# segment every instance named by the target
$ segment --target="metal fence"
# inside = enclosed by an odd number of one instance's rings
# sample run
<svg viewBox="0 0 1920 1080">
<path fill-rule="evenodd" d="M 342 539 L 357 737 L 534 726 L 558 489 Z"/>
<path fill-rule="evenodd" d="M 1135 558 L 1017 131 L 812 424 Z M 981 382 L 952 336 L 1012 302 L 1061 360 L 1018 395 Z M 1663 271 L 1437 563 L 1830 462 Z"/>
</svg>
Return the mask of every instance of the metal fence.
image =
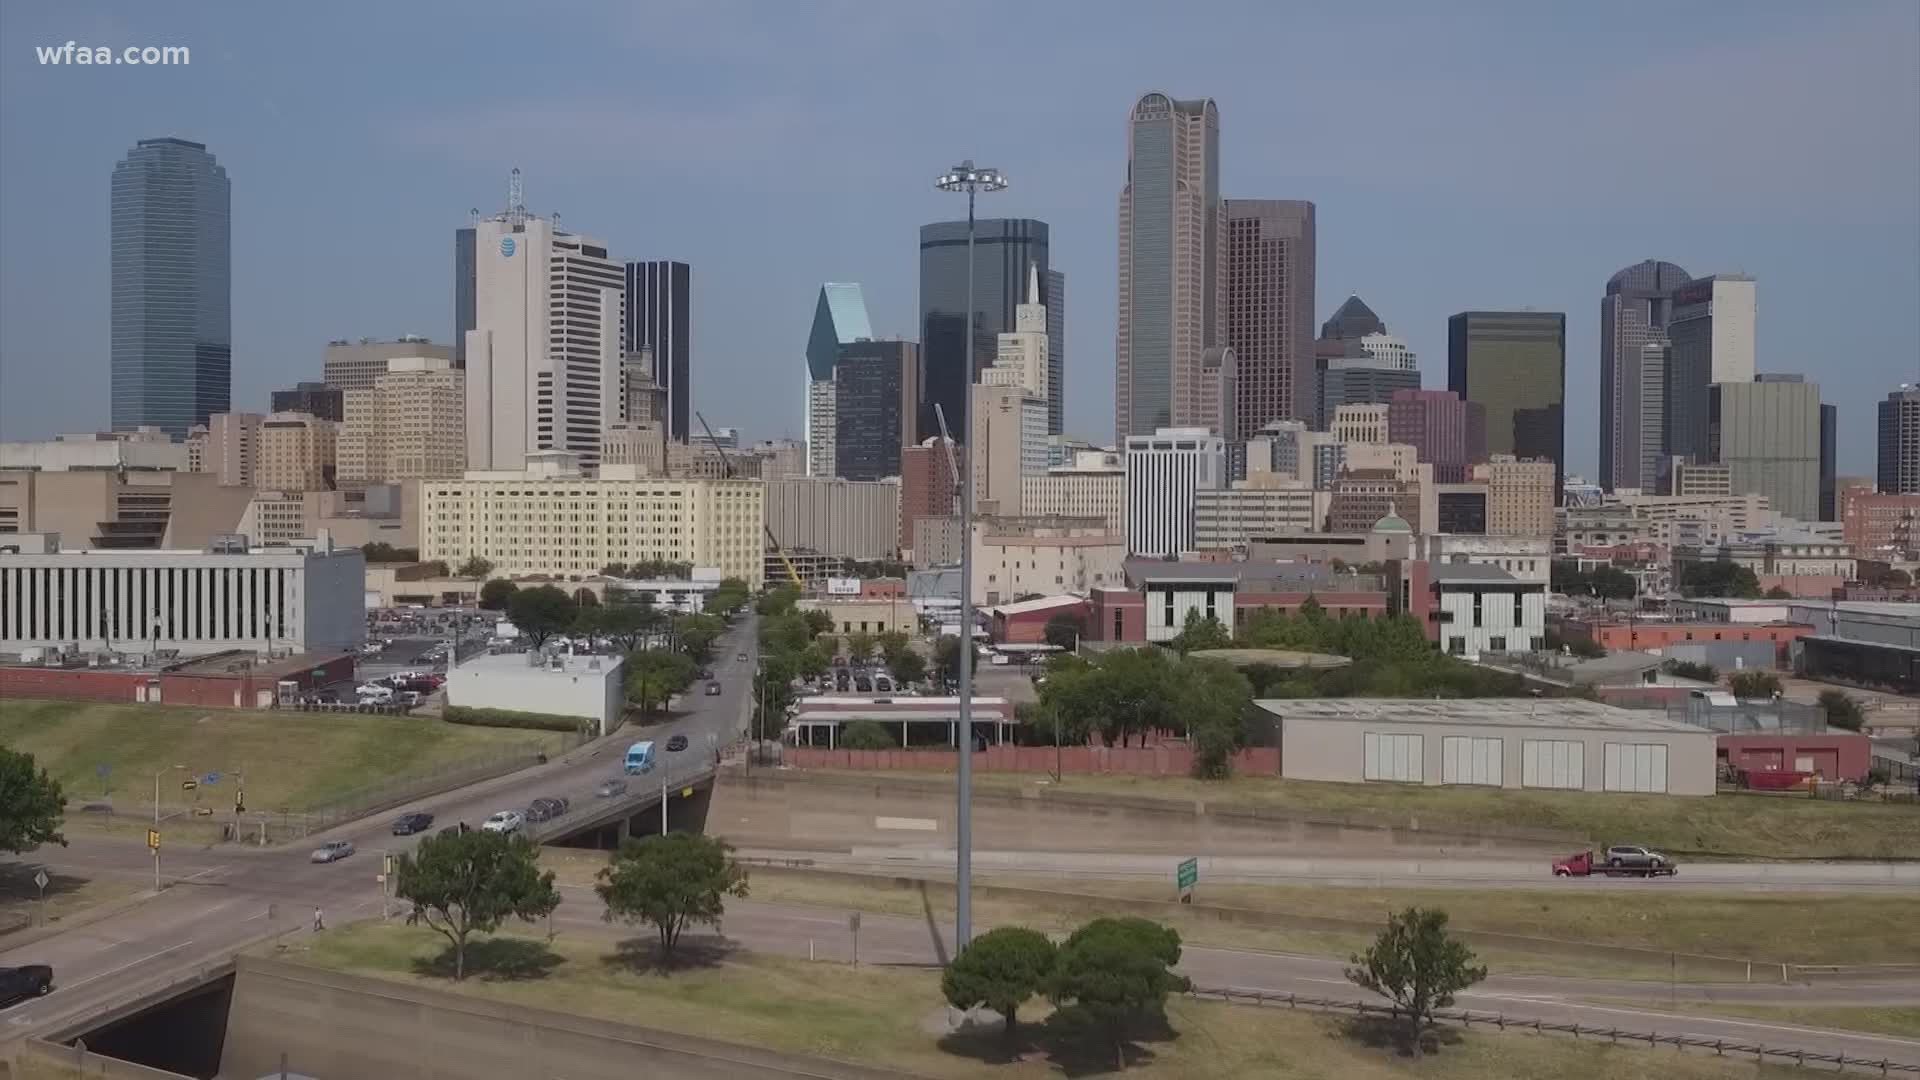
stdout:
<svg viewBox="0 0 1920 1080">
<path fill-rule="evenodd" d="M 1469 1028 L 1476 1024 L 1501 1030 L 1559 1034 L 1605 1040 L 1612 1044 L 1672 1046 L 1677 1050 L 1713 1051 L 1716 1056 L 1752 1057 L 1758 1063 L 1830 1066 L 1836 1071 L 1855 1069 L 1887 1075 L 1920 1074 L 1920 1064 L 1889 1059 L 1858 1058 L 1796 1048 L 1701 1038 L 1697 1036 L 1628 1031 L 1618 1028 L 1555 1023 L 1536 1019 L 1465 1010 L 1436 1010 L 1432 1019 Z M 1187 994 L 1195 999 L 1355 1014 L 1362 1017 L 1372 1016 L 1395 1020 L 1407 1015 L 1395 1006 L 1355 1000 L 1332 999 L 1288 993 L 1229 987 L 1191 987 Z"/>
</svg>

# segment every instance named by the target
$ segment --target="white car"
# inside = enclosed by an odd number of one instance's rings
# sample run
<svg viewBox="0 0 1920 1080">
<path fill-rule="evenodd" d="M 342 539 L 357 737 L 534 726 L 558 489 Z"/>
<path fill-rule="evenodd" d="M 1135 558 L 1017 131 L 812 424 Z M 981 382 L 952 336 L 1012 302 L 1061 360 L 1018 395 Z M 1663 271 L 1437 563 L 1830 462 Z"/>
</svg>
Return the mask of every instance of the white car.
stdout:
<svg viewBox="0 0 1920 1080">
<path fill-rule="evenodd" d="M 394 692 L 391 687 L 377 683 L 367 683 L 355 688 L 355 694 L 362 698 L 374 698 L 379 699 L 390 698 Z"/>
<path fill-rule="evenodd" d="M 315 863 L 329 863 L 349 857 L 356 851 L 351 841 L 341 840 L 327 842 L 311 853 L 310 862 Z"/>
<path fill-rule="evenodd" d="M 524 816 L 520 811 L 510 810 L 502 810 L 489 817 L 481 827 L 481 831 L 490 833 L 511 834 L 520 831 L 526 822 Z"/>
</svg>

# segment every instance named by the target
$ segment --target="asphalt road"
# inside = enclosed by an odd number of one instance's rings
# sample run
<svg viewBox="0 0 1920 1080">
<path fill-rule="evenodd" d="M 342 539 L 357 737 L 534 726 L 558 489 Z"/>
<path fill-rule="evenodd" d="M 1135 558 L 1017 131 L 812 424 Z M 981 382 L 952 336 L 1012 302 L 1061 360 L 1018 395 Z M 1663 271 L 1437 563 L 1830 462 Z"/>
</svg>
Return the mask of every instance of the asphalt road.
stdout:
<svg viewBox="0 0 1920 1080">
<path fill-rule="evenodd" d="M 1446 887 L 1486 889 L 1650 889 L 1726 892 L 1860 891 L 1867 892 L 1910 892 L 1920 888 L 1920 864 L 1688 862 L 1677 875 L 1649 880 L 1638 877 L 1554 878 L 1547 859 L 1470 857 L 1423 860 L 1380 858 L 1197 855 L 1202 883 L 1328 885 L 1358 887 Z M 975 872 L 1014 876 L 1130 880 L 1171 880 L 1178 859 L 1161 854 L 974 850 Z M 843 851 L 742 849 L 739 855 L 831 869 L 865 872 L 911 872 L 914 876 L 951 877 L 955 858 L 953 849 L 874 846 Z"/>
<path fill-rule="evenodd" d="M 380 851 L 409 850 L 418 840 L 391 836 L 391 819 L 416 808 L 435 814 L 435 829 L 463 820 L 476 826 L 497 809 L 522 809 L 535 797 L 564 794 L 580 812 L 598 781 L 621 775 L 625 745 L 638 738 L 654 739 L 663 764 L 655 776 L 701 769 L 711 760 L 709 744 L 724 745 L 745 733 L 757 621 L 747 615 L 716 644 L 713 671 L 723 693 L 710 697 L 696 689 L 668 722 L 598 740 L 544 765 L 484 782 L 321 833 L 293 847 L 261 849 L 232 844 L 162 849 L 163 892 L 132 905 L 46 936 L 24 930 L 13 945 L 0 942 L 0 967 L 43 962 L 56 968 L 57 989 L 45 999 L 0 1013 L 0 1042 L 32 1031 L 53 1019 L 100 1010 L 119 998 L 175 980 L 201 965 L 217 963 L 245 945 L 277 931 L 305 931 L 317 906 L 331 925 L 381 912 Z M 19 861 L 61 872 L 151 882 L 152 858 L 141 843 L 80 835 L 66 848 L 43 849 Z M 359 850 L 345 861 L 316 865 L 307 861 L 311 849 L 332 838 L 351 840 Z M 690 748 L 681 754 L 664 754 L 665 741 L 673 734 L 686 734 Z"/>
</svg>

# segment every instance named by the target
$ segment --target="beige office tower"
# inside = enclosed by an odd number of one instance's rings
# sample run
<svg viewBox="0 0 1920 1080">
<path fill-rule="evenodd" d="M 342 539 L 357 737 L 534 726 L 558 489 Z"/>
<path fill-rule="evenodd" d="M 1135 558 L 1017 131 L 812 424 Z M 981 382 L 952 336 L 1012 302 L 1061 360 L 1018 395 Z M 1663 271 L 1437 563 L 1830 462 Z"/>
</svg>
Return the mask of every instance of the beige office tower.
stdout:
<svg viewBox="0 0 1920 1080">
<path fill-rule="evenodd" d="M 406 335 L 394 341 L 380 341 L 365 337 L 357 341 L 337 340 L 328 343 L 323 354 L 323 381 L 328 386 L 343 390 L 371 390 L 378 378 L 387 373 L 389 361 L 396 358 L 422 357 L 454 360 L 454 350 L 451 346 L 433 343 L 424 337 Z"/>
<path fill-rule="evenodd" d="M 268 415 L 259 427 L 259 451 L 253 486 L 258 490 L 292 493 L 332 489 L 336 483 L 337 425 L 307 413 L 283 412 Z"/>
<path fill-rule="evenodd" d="M 529 453 L 559 449 L 575 454 L 583 466 L 597 465 L 603 432 L 620 419 L 625 293 L 625 265 L 610 258 L 602 241 L 561 229 L 555 221 L 530 214 L 518 201 L 518 175 L 505 212 L 475 222 L 475 324 L 465 338 L 467 467 L 478 471 L 522 469 Z"/>
<path fill-rule="evenodd" d="M 1219 116 L 1215 104 L 1209 100 L 1175 100 L 1157 91 L 1141 97 L 1132 110 L 1129 128 L 1128 178 L 1119 199 L 1119 286 L 1116 349 L 1116 431 L 1118 441 L 1172 427 L 1220 430 L 1221 395 L 1210 385 L 1202 365 L 1206 348 L 1224 344 L 1224 279 L 1226 263 L 1219 192 Z"/>
<path fill-rule="evenodd" d="M 1486 534 L 1506 536 L 1551 537 L 1555 530 L 1554 494 L 1556 469 L 1554 461 L 1538 459 L 1518 459 L 1508 454 L 1494 454 L 1488 463 L 1474 466 L 1473 478 L 1487 483 L 1486 510 Z"/>
<path fill-rule="evenodd" d="M 971 389 L 971 435 L 966 444 L 977 512 L 1015 517 L 1022 513 L 1023 478 L 1042 476 L 1047 472 L 1047 401 L 1018 386 L 975 385 Z"/>
<path fill-rule="evenodd" d="M 354 485 L 459 477 L 464 470 L 467 445 L 464 430 L 466 415 L 465 372 L 454 368 L 451 358 L 433 356 L 390 358 L 387 372 L 375 379 L 371 389 L 348 390 L 343 394 L 344 417 L 339 440 L 339 482 Z"/>
<path fill-rule="evenodd" d="M 217 413 L 209 416 L 207 434 L 200 469 L 194 470 L 215 473 L 221 486 L 254 487 L 259 448 L 260 428 L 265 416 L 257 413 Z"/>
</svg>

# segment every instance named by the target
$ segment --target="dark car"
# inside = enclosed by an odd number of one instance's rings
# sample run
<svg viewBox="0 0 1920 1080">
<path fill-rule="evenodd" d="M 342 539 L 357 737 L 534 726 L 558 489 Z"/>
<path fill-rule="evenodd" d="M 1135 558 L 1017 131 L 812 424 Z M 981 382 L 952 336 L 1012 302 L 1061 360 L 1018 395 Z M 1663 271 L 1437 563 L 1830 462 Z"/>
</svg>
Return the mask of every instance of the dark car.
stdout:
<svg viewBox="0 0 1920 1080">
<path fill-rule="evenodd" d="M 533 800 L 524 811 L 524 818 L 527 823 L 534 823 L 548 821 L 554 816 L 549 805 L 550 800 L 542 798 Z"/>
<path fill-rule="evenodd" d="M 669 738 L 666 744 L 666 750 L 669 752 L 676 752 L 685 750 L 688 746 L 688 740 L 686 736 L 682 734 L 675 734 Z"/>
<path fill-rule="evenodd" d="M 749 659 L 748 654 L 744 652 L 736 653 L 736 661 L 741 662 L 745 662 Z"/>
<path fill-rule="evenodd" d="M 713 675 L 712 669 L 707 667 L 701 667 L 696 674 L 697 678 L 705 680 L 712 679 Z"/>
<path fill-rule="evenodd" d="M 405 836 L 426 831 L 433 824 L 434 816 L 429 812 L 411 812 L 401 816 L 394 821 L 391 830 L 393 836 Z"/>
<path fill-rule="evenodd" d="M 19 967 L 0 967 L 0 1008 L 22 1000 L 43 996 L 52 991 L 54 976 L 52 967 L 45 965 L 26 965 Z"/>
</svg>

